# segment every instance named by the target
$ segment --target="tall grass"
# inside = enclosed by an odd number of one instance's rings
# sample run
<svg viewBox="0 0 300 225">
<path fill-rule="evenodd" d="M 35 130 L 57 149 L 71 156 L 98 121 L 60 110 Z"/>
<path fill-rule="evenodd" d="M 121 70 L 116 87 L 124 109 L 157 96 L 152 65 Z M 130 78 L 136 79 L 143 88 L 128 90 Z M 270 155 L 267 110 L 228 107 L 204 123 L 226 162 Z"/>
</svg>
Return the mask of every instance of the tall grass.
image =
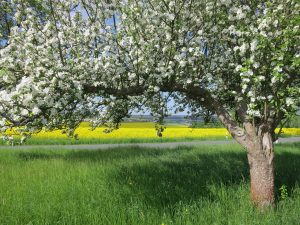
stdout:
<svg viewBox="0 0 300 225">
<path fill-rule="evenodd" d="M 162 137 L 162 138 L 158 137 L 152 138 L 103 138 L 105 139 L 97 138 L 81 138 L 77 139 L 65 137 L 66 138 L 37 138 L 33 137 L 27 140 L 23 145 L 68 145 L 91 144 L 112 144 L 135 143 L 154 143 L 177 142 L 197 141 L 216 140 L 226 140 L 226 136 L 222 137 L 213 136 L 211 137 L 199 137 L 197 138 L 193 137 L 171 138 Z M 20 145 L 20 137 L 15 137 L 14 141 L 14 145 Z M 4 140 L 0 139 L 0 145 L 12 145 Z M 233 140 L 229 135 L 228 140 Z"/>
<path fill-rule="evenodd" d="M 300 192 L 299 182 L 300 178 L 300 144 L 276 145 L 276 181 L 277 191 L 283 185 L 287 186 L 288 196 L 282 201 L 279 190 L 276 208 L 265 214 L 260 213 L 253 208 L 249 199 L 249 183 L 248 166 L 245 152 L 236 145 L 222 146 L 181 147 L 173 150 L 169 149 L 125 148 L 102 151 L 81 151 L 59 150 L 27 150 L 20 151 L 8 150 L 0 150 L 0 224 L 89 224 L 134 224 L 238 224 L 299 224 Z"/>
</svg>

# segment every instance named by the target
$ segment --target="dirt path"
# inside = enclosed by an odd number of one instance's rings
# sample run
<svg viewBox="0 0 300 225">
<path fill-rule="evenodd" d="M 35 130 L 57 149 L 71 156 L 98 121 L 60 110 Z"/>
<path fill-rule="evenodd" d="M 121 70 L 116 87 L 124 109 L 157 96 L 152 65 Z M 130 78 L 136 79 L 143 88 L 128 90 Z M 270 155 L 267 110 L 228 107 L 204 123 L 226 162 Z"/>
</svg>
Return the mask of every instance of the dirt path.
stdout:
<svg viewBox="0 0 300 225">
<path fill-rule="evenodd" d="M 92 144 L 70 145 L 34 145 L 12 146 L 0 146 L 0 150 L 3 149 L 21 150 L 34 149 L 44 149 L 59 150 L 63 149 L 72 150 L 94 150 L 107 149 L 125 147 L 130 147 L 134 146 L 150 148 L 175 148 L 179 146 L 186 146 L 209 145 L 220 145 L 233 144 L 237 143 L 233 140 L 223 140 L 219 141 L 203 141 L 181 142 L 176 142 L 154 143 L 144 143 L 122 144 Z M 300 137 L 291 137 L 289 138 L 281 138 L 279 139 L 279 143 L 287 143 L 300 142 Z"/>
</svg>

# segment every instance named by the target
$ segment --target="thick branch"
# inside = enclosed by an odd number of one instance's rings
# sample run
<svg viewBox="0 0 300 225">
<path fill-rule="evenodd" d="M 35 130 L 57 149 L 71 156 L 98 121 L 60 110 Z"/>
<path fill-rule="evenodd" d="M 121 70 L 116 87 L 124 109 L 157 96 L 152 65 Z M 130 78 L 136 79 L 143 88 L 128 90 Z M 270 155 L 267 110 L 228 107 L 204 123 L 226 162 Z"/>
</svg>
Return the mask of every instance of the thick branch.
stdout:
<svg viewBox="0 0 300 225">
<path fill-rule="evenodd" d="M 237 122 L 233 120 L 228 112 L 219 101 L 212 97 L 210 92 L 204 88 L 196 87 L 191 87 L 185 88 L 180 85 L 164 85 L 160 87 L 160 91 L 169 92 L 178 92 L 185 93 L 189 98 L 197 101 L 206 108 L 216 113 L 220 120 L 228 130 L 236 141 L 245 147 L 246 145 L 245 141 L 246 135 L 244 129 L 238 126 Z M 85 86 L 84 88 L 86 92 L 93 93 L 101 93 L 110 94 L 116 96 L 133 96 L 142 95 L 149 88 L 146 86 L 134 86 L 120 89 L 116 88 L 106 87 L 96 86 L 98 87 L 92 86 Z"/>
<path fill-rule="evenodd" d="M 18 127 L 23 126 L 30 122 L 34 121 L 37 117 L 37 115 L 32 117 L 25 117 L 23 118 L 19 121 L 17 121 L 11 118 L 11 116 L 10 116 L 5 113 L 0 113 L 0 116 L 6 119 L 14 126 Z"/>
<path fill-rule="evenodd" d="M 200 102 L 205 108 L 215 112 L 220 120 L 230 133 L 237 142 L 243 146 L 246 147 L 246 141 L 245 143 L 246 134 L 244 129 L 240 127 L 239 127 L 237 122 L 233 120 L 228 112 L 218 100 L 212 97 L 209 91 L 203 88 L 193 87 L 194 88 L 189 88 L 185 91 L 189 97 Z"/>
</svg>

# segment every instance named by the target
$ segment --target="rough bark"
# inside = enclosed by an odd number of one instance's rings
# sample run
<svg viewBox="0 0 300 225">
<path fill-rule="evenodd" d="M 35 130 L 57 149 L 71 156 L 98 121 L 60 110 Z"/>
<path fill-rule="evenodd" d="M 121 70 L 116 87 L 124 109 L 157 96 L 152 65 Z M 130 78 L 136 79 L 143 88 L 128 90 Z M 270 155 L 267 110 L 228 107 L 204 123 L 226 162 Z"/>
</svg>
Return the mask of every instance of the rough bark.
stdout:
<svg viewBox="0 0 300 225">
<path fill-rule="evenodd" d="M 248 154 L 248 160 L 250 168 L 250 180 L 251 198 L 254 204 L 258 207 L 263 210 L 274 205 L 274 161 L 273 163 L 274 155 L 272 137 L 271 133 L 265 133 L 260 136 L 255 136 L 252 140 L 248 142 L 248 148 L 247 146 Z"/>
</svg>

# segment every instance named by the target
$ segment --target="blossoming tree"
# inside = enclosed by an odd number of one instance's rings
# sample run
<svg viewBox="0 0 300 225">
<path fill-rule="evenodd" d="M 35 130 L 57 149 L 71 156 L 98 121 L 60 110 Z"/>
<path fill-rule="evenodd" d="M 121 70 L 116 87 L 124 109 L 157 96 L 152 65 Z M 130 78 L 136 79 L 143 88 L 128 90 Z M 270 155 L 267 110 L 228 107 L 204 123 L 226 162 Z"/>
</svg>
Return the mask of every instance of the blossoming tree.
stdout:
<svg viewBox="0 0 300 225">
<path fill-rule="evenodd" d="M 93 118 L 93 126 L 105 123 L 116 127 L 135 107 L 147 107 L 161 121 L 165 113 L 167 99 L 171 96 L 177 104 L 178 109 L 189 105 L 193 110 L 204 108 L 215 113 L 236 141 L 246 149 L 250 167 L 251 195 L 253 202 L 261 208 L 274 204 L 274 170 L 273 166 L 275 130 L 289 113 L 293 113 L 299 104 L 300 87 L 299 64 L 299 3 L 295 0 L 287 0 L 284 5 L 282 0 L 264 1 L 257 0 L 251 1 L 211 0 L 202 1 L 184 0 L 146 0 L 142 1 L 124 0 L 69 0 L 65 1 L 55 0 L 39 1 L 39 9 L 23 1 L 15 0 L 6 2 L 12 13 L 13 25 L 10 29 L 9 43 L 0 50 L 0 125 L 2 133 L 12 127 L 18 128 L 21 134 L 26 135 L 44 128 L 65 128 L 71 131 L 85 118 Z"/>
</svg>

